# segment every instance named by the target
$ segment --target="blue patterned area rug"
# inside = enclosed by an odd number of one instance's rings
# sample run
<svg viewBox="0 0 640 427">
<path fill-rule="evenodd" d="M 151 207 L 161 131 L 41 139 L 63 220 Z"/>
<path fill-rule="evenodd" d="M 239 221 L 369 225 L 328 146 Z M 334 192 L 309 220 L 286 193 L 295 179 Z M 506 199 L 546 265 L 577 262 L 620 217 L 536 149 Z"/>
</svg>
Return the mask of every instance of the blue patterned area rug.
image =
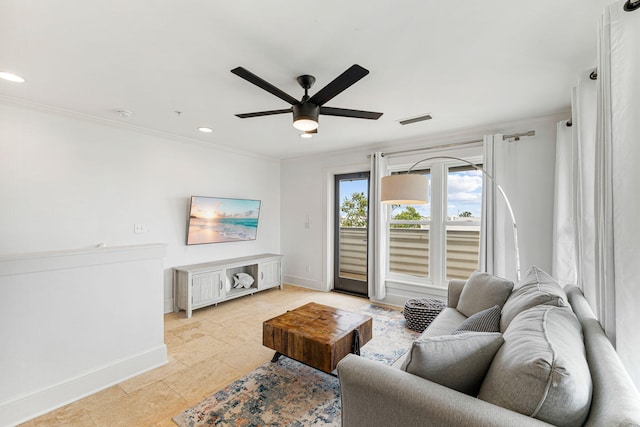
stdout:
<svg viewBox="0 0 640 427">
<path fill-rule="evenodd" d="M 172 418 L 180 427 L 215 426 L 241 426 L 246 427 L 269 426 L 340 426 L 341 408 L 338 379 L 325 373 L 285 357 L 281 357 L 276 363 L 268 362 L 193 407 Z M 361 348 L 362 357 L 390 365 L 406 351 L 419 334 L 406 328 L 404 317 L 399 310 L 373 305 L 362 306 L 358 311 L 373 316 L 373 339 Z"/>
</svg>

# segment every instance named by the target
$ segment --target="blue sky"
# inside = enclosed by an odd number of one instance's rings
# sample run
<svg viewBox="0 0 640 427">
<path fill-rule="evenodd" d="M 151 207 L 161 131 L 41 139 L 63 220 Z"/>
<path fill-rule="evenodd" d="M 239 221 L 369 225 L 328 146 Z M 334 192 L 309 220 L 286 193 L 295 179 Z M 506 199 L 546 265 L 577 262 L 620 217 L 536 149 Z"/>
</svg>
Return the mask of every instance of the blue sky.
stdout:
<svg viewBox="0 0 640 427">
<path fill-rule="evenodd" d="M 448 199 L 447 206 L 448 216 L 457 216 L 462 212 L 467 211 L 471 212 L 473 217 L 480 217 L 481 207 L 482 172 L 474 170 L 472 171 L 466 171 L 450 172 L 448 178 Z M 345 196 L 348 197 L 355 192 L 362 192 L 367 194 L 367 180 L 354 180 L 352 181 L 341 181 L 340 186 L 340 199 L 344 200 Z M 430 216 L 430 205 L 413 205 L 423 217 Z M 395 208 L 394 214 L 401 212 L 403 209 Z"/>
<path fill-rule="evenodd" d="M 258 218 L 260 205 L 260 201 L 256 200 L 235 199 L 208 197 L 204 197 L 194 196 L 191 209 L 191 215 L 203 218 L 228 217 L 243 218 Z"/>
<path fill-rule="evenodd" d="M 367 191 L 367 184 L 368 180 L 358 179 L 359 180 L 347 181 L 340 181 L 340 190 L 341 202 L 345 197 L 349 198 L 350 194 L 362 192 L 368 196 Z"/>
<path fill-rule="evenodd" d="M 448 179 L 448 202 L 447 204 L 449 216 L 457 216 L 462 212 L 467 211 L 471 212 L 473 217 L 480 217 L 481 211 L 482 185 L 482 172 L 474 170 L 470 171 L 449 172 Z"/>
</svg>

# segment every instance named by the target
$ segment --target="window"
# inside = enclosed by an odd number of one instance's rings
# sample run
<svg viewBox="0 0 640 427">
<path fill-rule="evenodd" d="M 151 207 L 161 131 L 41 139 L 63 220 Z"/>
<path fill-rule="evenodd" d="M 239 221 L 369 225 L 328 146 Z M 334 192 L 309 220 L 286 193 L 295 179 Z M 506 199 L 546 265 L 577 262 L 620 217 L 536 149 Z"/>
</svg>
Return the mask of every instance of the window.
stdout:
<svg viewBox="0 0 640 427">
<path fill-rule="evenodd" d="M 387 208 L 389 255 L 388 275 L 390 279 L 417 284 L 444 286 L 446 280 L 454 278 L 466 279 L 478 267 L 482 186 L 483 181 L 482 173 L 471 166 L 448 160 L 433 160 L 426 169 L 411 172 L 425 175 L 429 178 L 428 205 L 395 205 Z"/>
<path fill-rule="evenodd" d="M 430 250 L 429 245 L 429 235 L 431 220 L 430 208 L 431 204 L 423 205 L 393 205 L 390 210 L 389 219 L 389 272 L 420 277 L 429 277 Z M 412 171 L 414 173 L 426 175 L 429 179 L 429 190 L 431 186 L 430 171 L 426 170 Z M 430 200 L 430 189 L 427 196 Z"/>
<path fill-rule="evenodd" d="M 481 172 L 471 166 L 447 167 L 447 217 L 444 222 L 446 233 L 446 279 L 466 279 L 478 268 L 482 187 L 483 178 Z"/>
</svg>

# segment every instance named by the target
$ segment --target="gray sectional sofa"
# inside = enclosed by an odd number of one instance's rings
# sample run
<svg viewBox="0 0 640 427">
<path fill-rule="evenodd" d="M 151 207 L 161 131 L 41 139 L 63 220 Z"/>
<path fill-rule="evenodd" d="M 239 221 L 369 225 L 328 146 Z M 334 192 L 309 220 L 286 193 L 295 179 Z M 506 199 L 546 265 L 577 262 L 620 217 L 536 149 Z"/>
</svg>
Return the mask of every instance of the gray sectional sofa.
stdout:
<svg viewBox="0 0 640 427">
<path fill-rule="evenodd" d="M 535 426 L 539 425 L 586 426 L 640 426 L 640 396 L 582 294 L 576 286 L 560 287 L 551 277 L 533 266 L 517 285 L 484 273 L 475 273 L 466 281 L 451 280 L 449 285 L 447 306 L 403 356 L 392 367 L 353 355 L 348 356 L 338 364 L 342 406 L 342 423 L 343 427 L 408 426 Z"/>
</svg>

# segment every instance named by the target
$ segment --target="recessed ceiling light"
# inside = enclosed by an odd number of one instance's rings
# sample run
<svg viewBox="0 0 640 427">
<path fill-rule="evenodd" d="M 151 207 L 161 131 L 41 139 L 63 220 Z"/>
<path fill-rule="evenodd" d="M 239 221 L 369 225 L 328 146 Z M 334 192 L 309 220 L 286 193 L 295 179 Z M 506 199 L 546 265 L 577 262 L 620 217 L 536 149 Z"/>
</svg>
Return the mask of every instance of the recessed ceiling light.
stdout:
<svg viewBox="0 0 640 427">
<path fill-rule="evenodd" d="M 0 72 L 0 78 L 1 78 L 8 81 L 21 83 L 25 82 L 25 79 L 20 76 L 17 75 L 9 72 L 1 71 Z"/>
<path fill-rule="evenodd" d="M 200 127 L 197 129 L 201 132 L 206 133 L 210 133 L 214 130 L 208 127 Z"/>
<path fill-rule="evenodd" d="M 127 110 L 121 109 L 115 110 L 115 112 L 122 118 L 128 118 L 132 116 L 133 114 L 133 112 Z"/>
</svg>

